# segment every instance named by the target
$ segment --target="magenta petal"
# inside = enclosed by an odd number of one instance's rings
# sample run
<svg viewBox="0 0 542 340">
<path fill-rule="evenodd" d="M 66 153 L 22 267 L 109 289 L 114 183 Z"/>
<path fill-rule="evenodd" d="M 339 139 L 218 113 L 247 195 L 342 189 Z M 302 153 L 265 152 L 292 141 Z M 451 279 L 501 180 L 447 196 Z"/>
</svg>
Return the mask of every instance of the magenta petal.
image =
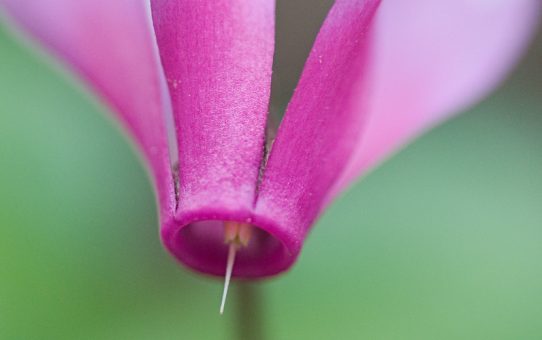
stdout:
<svg viewBox="0 0 542 340">
<path fill-rule="evenodd" d="M 289 241 L 292 260 L 298 253 L 308 230 L 319 213 L 326 195 L 350 157 L 352 148 L 360 136 L 365 116 L 359 113 L 365 110 L 364 100 L 368 91 L 366 76 L 371 37 L 371 23 L 379 3 L 377 0 L 361 0 L 359 1 L 337 1 L 331 10 L 318 36 L 306 64 L 298 86 L 288 107 L 273 146 L 260 189 L 256 207 L 256 214 L 273 218 L 280 233 Z"/>
<path fill-rule="evenodd" d="M 83 77 L 94 90 L 110 105 L 138 143 L 150 163 L 157 186 L 163 215 L 172 215 L 174 208 L 174 193 L 165 127 L 160 80 L 161 75 L 148 10 L 143 0 L 52 0 L 42 1 L 22 0 L 0 0 L 0 6 L 29 33 Z"/>
<path fill-rule="evenodd" d="M 540 7 L 539 0 L 384 0 L 376 24 L 374 63 L 371 67 L 372 97 L 368 123 L 356 147 L 352 160 L 335 188 L 334 194 L 343 189 L 356 178 L 377 164 L 421 132 L 470 105 L 498 84 L 515 63 L 535 30 Z"/>
<path fill-rule="evenodd" d="M 227 247 L 224 242 L 222 221 L 250 221 L 265 229 L 266 222 L 256 222 L 252 213 L 263 151 L 270 87 L 274 43 L 274 0 L 251 0 L 185 1 L 153 0 L 151 4 L 155 28 L 162 61 L 171 94 L 179 148 L 179 200 L 176 218 L 162 227 L 162 238 L 167 248 L 181 261 L 194 269 L 213 274 L 224 275 Z M 249 248 L 238 254 L 234 271 L 236 276 L 260 276 L 278 271 L 283 254 L 282 246 L 273 238 L 261 232 Z"/>
</svg>

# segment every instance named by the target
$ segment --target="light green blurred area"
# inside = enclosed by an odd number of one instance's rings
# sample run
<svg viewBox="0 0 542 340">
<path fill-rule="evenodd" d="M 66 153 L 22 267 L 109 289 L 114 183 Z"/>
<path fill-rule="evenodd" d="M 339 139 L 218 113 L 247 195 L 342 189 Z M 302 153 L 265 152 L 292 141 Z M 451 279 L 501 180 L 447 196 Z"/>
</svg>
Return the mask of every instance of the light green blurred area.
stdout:
<svg viewBox="0 0 542 340">
<path fill-rule="evenodd" d="M 263 284 L 267 338 L 271 339 L 542 339 L 542 41 L 540 37 L 514 75 L 491 97 L 462 116 L 430 132 L 358 184 L 331 207 L 315 227 L 297 264 L 289 273 Z M 0 32 L 0 339 L 227 339 L 235 335 L 235 289 L 223 317 L 218 316 L 221 282 L 189 273 L 174 262 L 160 246 L 153 193 L 146 174 L 131 146 L 91 97 L 47 63 L 45 58 L 22 46 L 1 27 Z"/>
</svg>

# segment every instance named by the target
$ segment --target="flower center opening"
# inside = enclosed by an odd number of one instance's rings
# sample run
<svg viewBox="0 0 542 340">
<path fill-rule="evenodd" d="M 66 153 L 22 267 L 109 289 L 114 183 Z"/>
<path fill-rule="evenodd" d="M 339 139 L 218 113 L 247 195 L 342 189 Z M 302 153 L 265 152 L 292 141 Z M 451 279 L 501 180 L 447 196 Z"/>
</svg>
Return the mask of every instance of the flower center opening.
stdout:
<svg viewBox="0 0 542 340">
<path fill-rule="evenodd" d="M 231 243 L 236 245 L 235 263 L 232 269 L 232 276 L 242 278 L 261 277 L 263 273 L 277 273 L 285 269 L 290 256 L 282 242 L 256 225 L 238 221 L 208 220 L 192 222 L 178 229 L 172 243 L 166 242 L 166 244 L 175 255 L 191 268 L 210 274 L 224 277 L 226 273 L 226 267 L 228 260 L 228 254 Z"/>
</svg>

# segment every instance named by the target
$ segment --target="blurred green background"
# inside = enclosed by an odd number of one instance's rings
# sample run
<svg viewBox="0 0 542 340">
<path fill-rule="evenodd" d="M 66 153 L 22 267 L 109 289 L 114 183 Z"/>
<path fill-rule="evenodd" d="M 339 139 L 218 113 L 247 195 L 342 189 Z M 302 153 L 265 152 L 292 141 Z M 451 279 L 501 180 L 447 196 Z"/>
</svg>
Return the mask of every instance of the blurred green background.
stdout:
<svg viewBox="0 0 542 340">
<path fill-rule="evenodd" d="M 538 37 L 520 66 L 497 92 L 467 113 L 430 132 L 354 187 L 328 210 L 313 231 L 296 266 L 289 273 L 260 285 L 264 294 L 264 326 L 269 339 L 542 339 L 542 36 Z M 237 291 L 233 290 L 224 316 L 217 315 L 222 282 L 191 274 L 176 264 L 159 245 L 155 202 L 148 178 L 132 148 L 96 102 L 50 65 L 44 57 L 18 43 L 4 28 L 0 28 L 0 339 L 227 339 L 235 336 Z M 314 23 L 298 23 L 302 7 L 294 2 L 279 7 L 279 20 L 276 86 L 274 90 L 275 106 L 281 107 L 288 97 L 325 9 L 325 3 L 313 15 Z"/>
</svg>

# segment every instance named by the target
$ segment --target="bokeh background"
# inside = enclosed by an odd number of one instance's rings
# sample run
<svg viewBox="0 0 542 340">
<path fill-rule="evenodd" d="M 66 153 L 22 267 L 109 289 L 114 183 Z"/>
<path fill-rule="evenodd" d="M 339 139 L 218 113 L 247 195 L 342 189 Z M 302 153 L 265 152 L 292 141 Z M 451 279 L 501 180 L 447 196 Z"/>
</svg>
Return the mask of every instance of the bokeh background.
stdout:
<svg viewBox="0 0 542 340">
<path fill-rule="evenodd" d="M 540 33 L 519 67 L 494 94 L 475 107 L 424 136 L 351 189 L 328 210 L 312 232 L 297 265 L 288 274 L 262 283 L 264 328 L 268 339 L 542 339 L 542 37 Z M 251 320 L 239 320 L 235 312 L 239 291 L 234 288 L 224 316 L 217 315 L 222 282 L 188 273 L 167 255 L 159 243 L 155 202 L 147 175 L 131 145 L 105 113 L 105 109 L 38 51 L 22 44 L 0 22 L 0 339 L 235 339 L 237 325 Z M 331 1 L 312 1 L 309 7 L 305 1 L 279 2 L 273 108 L 279 110 L 287 102 L 317 29 Z"/>
</svg>

